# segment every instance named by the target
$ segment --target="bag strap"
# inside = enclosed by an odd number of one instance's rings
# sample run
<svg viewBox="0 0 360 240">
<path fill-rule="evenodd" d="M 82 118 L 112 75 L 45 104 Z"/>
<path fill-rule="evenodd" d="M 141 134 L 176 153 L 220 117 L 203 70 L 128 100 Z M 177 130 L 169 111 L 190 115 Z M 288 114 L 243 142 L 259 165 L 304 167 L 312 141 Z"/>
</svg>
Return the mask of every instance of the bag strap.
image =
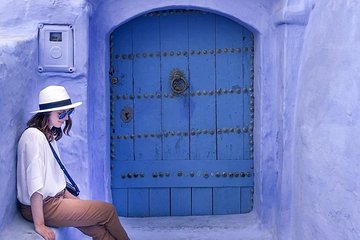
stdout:
<svg viewBox="0 0 360 240">
<path fill-rule="evenodd" d="M 75 188 L 77 192 L 81 192 L 80 191 L 76 184 L 69 174 L 64 166 L 60 160 L 56 152 L 50 142 L 49 143 L 50 147 L 54 156 L 58 163 L 60 167 L 70 182 Z"/>
</svg>

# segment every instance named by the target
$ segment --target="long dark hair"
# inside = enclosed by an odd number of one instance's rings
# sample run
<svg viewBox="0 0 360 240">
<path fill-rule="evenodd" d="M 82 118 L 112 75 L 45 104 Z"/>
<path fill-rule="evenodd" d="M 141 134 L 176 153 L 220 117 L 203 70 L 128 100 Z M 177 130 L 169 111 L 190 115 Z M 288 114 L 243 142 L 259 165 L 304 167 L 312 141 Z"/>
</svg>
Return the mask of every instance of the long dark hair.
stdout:
<svg viewBox="0 0 360 240">
<path fill-rule="evenodd" d="M 57 141 L 61 139 L 63 135 L 63 133 L 69 136 L 69 133 L 72 126 L 72 122 L 70 116 L 68 116 L 68 120 L 65 121 L 65 126 L 62 132 L 61 128 L 57 128 L 53 127 L 51 130 L 49 127 L 49 122 L 50 112 L 45 112 L 43 113 L 37 113 L 27 122 L 27 126 L 36 128 L 42 132 L 43 132 L 49 142 L 55 139 Z"/>
</svg>

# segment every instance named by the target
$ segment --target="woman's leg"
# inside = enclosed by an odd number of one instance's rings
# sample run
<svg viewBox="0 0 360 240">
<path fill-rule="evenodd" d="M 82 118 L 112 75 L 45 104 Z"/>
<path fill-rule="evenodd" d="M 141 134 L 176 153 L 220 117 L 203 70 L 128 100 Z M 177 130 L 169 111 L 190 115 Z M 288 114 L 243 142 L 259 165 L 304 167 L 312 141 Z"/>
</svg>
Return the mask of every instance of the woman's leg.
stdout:
<svg viewBox="0 0 360 240">
<path fill-rule="evenodd" d="M 125 231 L 121 225 L 113 205 L 109 203 L 97 201 L 75 199 L 55 198 L 50 198 L 44 202 L 44 214 L 45 224 L 49 226 L 60 227 L 66 227 L 70 226 L 79 228 L 81 231 L 95 239 L 114 239 L 125 240 L 129 239 Z"/>
</svg>

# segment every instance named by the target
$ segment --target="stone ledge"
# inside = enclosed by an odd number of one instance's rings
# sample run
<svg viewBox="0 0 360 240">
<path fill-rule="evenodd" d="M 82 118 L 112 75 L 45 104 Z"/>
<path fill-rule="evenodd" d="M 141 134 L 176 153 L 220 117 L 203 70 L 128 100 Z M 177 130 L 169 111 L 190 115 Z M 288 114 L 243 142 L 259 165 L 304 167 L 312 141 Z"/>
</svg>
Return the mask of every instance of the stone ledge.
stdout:
<svg viewBox="0 0 360 240">
<path fill-rule="evenodd" d="M 4 228 L 0 233 L 0 239 L 8 240 L 25 240 L 23 239 L 30 240 L 43 240 L 43 238 L 38 234 L 35 231 L 32 223 L 27 221 L 23 218 L 19 212 L 18 211 L 11 223 Z M 55 233 L 56 237 L 57 240 L 61 239 L 59 232 L 60 229 L 54 228 L 52 228 Z"/>
</svg>

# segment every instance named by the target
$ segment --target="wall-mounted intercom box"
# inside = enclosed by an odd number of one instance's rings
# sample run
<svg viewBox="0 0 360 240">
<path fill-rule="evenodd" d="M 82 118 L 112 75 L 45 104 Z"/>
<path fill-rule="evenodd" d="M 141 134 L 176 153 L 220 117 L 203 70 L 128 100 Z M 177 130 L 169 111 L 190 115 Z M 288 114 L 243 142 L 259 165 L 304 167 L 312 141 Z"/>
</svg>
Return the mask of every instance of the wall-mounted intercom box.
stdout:
<svg viewBox="0 0 360 240">
<path fill-rule="evenodd" d="M 71 73 L 75 71 L 74 64 L 74 41 L 73 26 L 71 25 L 40 24 L 38 26 L 38 42 L 39 46 L 38 51 L 38 56 L 39 60 L 38 69 L 39 72 L 67 72 Z"/>
</svg>

